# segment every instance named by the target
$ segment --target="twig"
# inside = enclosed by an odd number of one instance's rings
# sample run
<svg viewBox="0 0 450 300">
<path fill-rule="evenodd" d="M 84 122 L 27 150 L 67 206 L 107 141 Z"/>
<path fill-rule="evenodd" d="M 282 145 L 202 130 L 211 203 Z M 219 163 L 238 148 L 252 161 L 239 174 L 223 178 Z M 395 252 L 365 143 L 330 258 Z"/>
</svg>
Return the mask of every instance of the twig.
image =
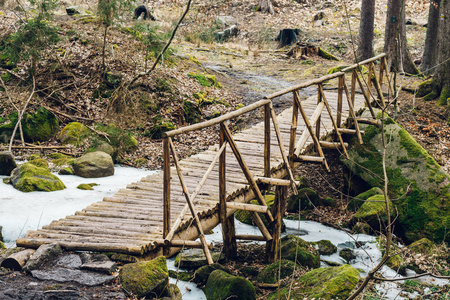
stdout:
<svg viewBox="0 0 450 300">
<path fill-rule="evenodd" d="M 381 281 L 387 281 L 392 282 L 405 280 L 414 279 L 426 276 L 430 276 L 434 278 L 443 279 L 450 279 L 450 276 L 447 276 L 437 275 L 430 272 L 425 272 L 427 273 L 418 274 L 414 275 L 414 276 L 394 278 L 384 278 L 376 276 L 373 277 L 373 279 Z"/>
</svg>

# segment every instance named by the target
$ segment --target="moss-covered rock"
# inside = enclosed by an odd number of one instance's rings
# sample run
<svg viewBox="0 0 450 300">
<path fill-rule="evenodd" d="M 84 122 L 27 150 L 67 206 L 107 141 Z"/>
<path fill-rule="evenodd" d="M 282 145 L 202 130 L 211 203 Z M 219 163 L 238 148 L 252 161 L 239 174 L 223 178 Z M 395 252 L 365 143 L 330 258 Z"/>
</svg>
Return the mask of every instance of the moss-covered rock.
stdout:
<svg viewBox="0 0 450 300">
<path fill-rule="evenodd" d="M 316 244 L 318 248 L 318 250 L 320 255 L 330 255 L 337 252 L 337 248 L 331 241 L 327 240 L 321 240 L 313 244 Z"/>
<path fill-rule="evenodd" d="M 38 167 L 46 169 L 50 169 L 49 168 L 48 162 L 44 159 L 40 158 L 36 158 L 36 159 L 29 160 L 28 163 L 32 164 Z"/>
<path fill-rule="evenodd" d="M 191 272 L 185 272 L 179 271 L 169 270 L 169 277 L 183 281 L 187 281 L 187 282 L 191 281 L 194 277 L 194 274 Z"/>
<path fill-rule="evenodd" d="M 290 299 L 302 300 L 305 299 L 346 299 L 359 280 L 359 271 L 351 266 L 349 265 L 343 265 L 341 266 L 315 269 L 301 276 L 291 290 L 289 286 L 274 293 L 268 298 L 269 300 L 284 299 L 290 292 Z"/>
<path fill-rule="evenodd" d="M 406 270 L 407 264 L 406 264 L 402 253 L 397 245 L 393 243 L 391 243 L 391 245 L 389 255 L 390 256 L 386 263 L 387 266 L 396 272 L 401 275 L 406 275 Z M 386 241 L 384 235 L 377 237 L 377 241 L 382 254 L 383 255 L 384 255 L 386 248 L 385 249 Z"/>
<path fill-rule="evenodd" d="M 208 279 L 204 290 L 206 298 L 209 300 L 220 300 L 231 299 L 248 300 L 252 300 L 256 299 L 255 289 L 251 282 L 244 278 L 236 276 L 231 275 L 221 270 L 214 270 L 210 275 Z"/>
<path fill-rule="evenodd" d="M 41 191 L 45 191 L 47 192 L 61 190 L 66 188 L 60 179 L 56 176 L 50 173 L 48 169 L 38 167 L 30 163 L 24 163 L 12 171 L 10 179 L 10 183 L 17 189 L 23 192 Z"/>
<path fill-rule="evenodd" d="M 273 263 L 265 268 L 258 274 L 257 279 L 258 282 L 271 284 L 279 282 L 279 280 L 282 280 L 287 277 L 292 276 L 296 268 L 296 266 L 294 262 L 290 260 L 283 260 L 283 259 Z M 280 266 L 281 263 L 281 268 Z"/>
<path fill-rule="evenodd" d="M 109 176 L 114 175 L 114 165 L 111 156 L 101 151 L 94 152 L 88 153 L 74 160 L 73 168 L 75 175 L 86 178 L 96 178 Z"/>
<path fill-rule="evenodd" d="M 152 126 L 150 130 L 144 133 L 145 136 L 149 136 L 153 139 L 161 139 L 163 133 L 176 129 L 175 125 L 169 120 L 159 120 Z"/>
<path fill-rule="evenodd" d="M 85 153 L 100 151 L 104 152 L 111 156 L 114 162 L 117 162 L 118 151 L 112 146 L 106 142 L 101 140 L 96 139 L 92 142 L 91 146 L 87 149 Z"/>
<path fill-rule="evenodd" d="M 150 261 L 134 263 L 123 266 L 119 273 L 119 277 L 123 288 L 128 292 L 139 298 L 147 296 L 151 294 L 158 296 L 158 297 L 164 293 L 168 284 L 169 277 L 165 256 L 160 256 L 155 259 Z"/>
<path fill-rule="evenodd" d="M 61 168 L 58 172 L 59 175 L 74 175 L 74 173 L 73 168 L 69 166 L 70 167 L 65 167 Z"/>
<path fill-rule="evenodd" d="M 4 152 L 0 152 L 0 175 L 4 175 L 8 176 L 10 175 L 12 170 L 14 170 L 17 166 L 17 165 L 12 154 L 11 153 L 7 151 L 2 151 Z"/>
<path fill-rule="evenodd" d="M 82 144 L 89 136 L 91 132 L 90 131 L 86 126 L 78 122 L 71 122 L 64 127 L 60 133 L 58 138 L 62 143 L 64 145 L 71 144 L 75 146 L 78 146 Z"/>
<path fill-rule="evenodd" d="M 365 201 L 366 200 L 375 195 L 383 195 L 383 191 L 379 188 L 378 187 L 374 187 L 352 198 L 349 202 L 347 206 L 347 209 L 351 211 L 357 211 Z"/>
<path fill-rule="evenodd" d="M 426 238 L 424 238 L 410 244 L 408 247 L 410 250 L 416 253 L 424 254 L 425 255 L 429 255 L 433 254 L 436 250 L 436 246 L 433 242 Z"/>
<path fill-rule="evenodd" d="M 198 105 L 197 104 L 187 100 L 185 100 L 183 105 L 184 113 L 184 118 L 187 123 L 192 124 L 198 123 L 201 119 L 201 112 Z"/>
<path fill-rule="evenodd" d="M 317 250 L 312 243 L 307 242 L 300 238 L 296 236 L 292 235 L 287 235 L 281 239 L 280 243 L 281 251 L 281 258 L 289 260 L 296 262 L 300 265 L 305 267 L 314 268 L 318 268 L 320 264 L 320 256 Z"/>
<path fill-rule="evenodd" d="M 287 207 L 287 211 L 292 213 L 296 213 L 300 210 L 308 209 L 312 209 L 317 206 L 320 206 L 330 204 L 328 199 L 326 202 L 325 199 L 321 199 L 319 195 L 313 190 L 309 188 L 302 188 L 298 190 L 298 194 L 296 195 L 293 194 L 288 200 Z"/>
<path fill-rule="evenodd" d="M 101 134 L 99 138 L 105 142 L 106 142 L 116 149 L 119 153 L 122 152 L 131 152 L 137 149 L 139 144 L 135 137 L 128 131 L 122 129 L 118 127 L 114 124 L 102 125 L 104 124 L 98 124 L 96 128 L 100 131 L 105 133 L 108 138 L 107 138 L 102 135 Z"/>
<path fill-rule="evenodd" d="M 347 263 L 356 258 L 356 255 L 355 255 L 353 250 L 349 248 L 344 248 L 339 252 L 339 256 L 343 258 Z"/>
<path fill-rule="evenodd" d="M 198 284 L 204 285 L 207 281 L 209 276 L 212 272 L 216 270 L 220 270 L 229 273 L 229 270 L 221 265 L 217 263 L 215 263 L 211 265 L 205 265 L 196 270 L 194 275 L 193 277 L 193 281 Z"/>
<path fill-rule="evenodd" d="M 59 125 L 56 116 L 43 107 L 39 107 L 34 114 L 24 114 L 23 118 L 22 123 L 23 132 L 25 140 L 32 142 L 42 142 L 47 141 L 56 135 L 59 129 Z"/>
<path fill-rule="evenodd" d="M 190 269 L 197 269 L 203 266 L 208 264 L 206 258 L 202 249 L 188 249 L 178 254 L 175 260 L 175 265 L 181 268 Z M 216 252 L 210 251 L 214 262 L 219 262 L 224 259 L 224 255 L 220 252 Z"/>
<path fill-rule="evenodd" d="M 435 85 L 432 78 L 429 79 L 424 81 L 419 84 L 416 94 L 417 97 L 423 97 L 429 94 L 435 90 Z"/>
<path fill-rule="evenodd" d="M 84 183 L 77 185 L 77 189 L 84 190 L 94 190 L 93 187 L 99 185 L 95 183 L 90 183 L 88 184 Z"/>
<path fill-rule="evenodd" d="M 446 86 L 444 87 L 443 87 L 439 96 L 438 103 L 439 106 L 444 106 L 448 105 L 448 100 L 450 97 L 450 88 Z"/>
<path fill-rule="evenodd" d="M 374 231 L 382 231 L 387 221 L 386 205 L 384 195 L 375 195 L 368 198 L 362 205 L 354 215 L 351 220 L 352 223 L 363 222 L 367 223 Z M 395 215 L 394 207 L 391 201 L 389 203 L 391 218 Z"/>
<path fill-rule="evenodd" d="M 389 141 L 386 151 L 386 169 L 389 180 L 388 189 L 390 199 L 396 199 L 395 203 L 398 213 L 397 223 L 395 226 L 396 234 L 400 235 L 405 241 L 410 242 L 426 237 L 432 240 L 450 242 L 450 236 L 446 233 L 450 225 L 450 177 L 434 160 L 413 138 L 409 133 L 389 118 L 385 121 L 385 138 Z M 382 157 L 383 146 L 381 140 L 381 129 L 375 126 L 362 124 L 361 129 L 365 131 L 363 138 L 365 144 L 359 145 L 356 140 L 350 143 L 349 153 L 350 159 L 341 158 L 347 167 L 373 187 L 383 188 L 384 184 L 383 178 Z M 368 112 L 364 112 L 363 116 L 369 116 Z"/>
</svg>

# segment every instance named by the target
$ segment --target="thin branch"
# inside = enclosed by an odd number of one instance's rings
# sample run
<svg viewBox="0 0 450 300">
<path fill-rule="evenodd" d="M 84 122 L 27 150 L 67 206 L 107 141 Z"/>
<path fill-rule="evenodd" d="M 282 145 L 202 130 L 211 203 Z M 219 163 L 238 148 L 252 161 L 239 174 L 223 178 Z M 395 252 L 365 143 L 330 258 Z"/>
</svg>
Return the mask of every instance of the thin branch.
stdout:
<svg viewBox="0 0 450 300">
<path fill-rule="evenodd" d="M 414 279 L 426 276 L 430 276 L 434 278 L 443 279 L 450 279 L 450 276 L 437 275 L 430 272 L 425 272 L 427 273 L 417 274 L 413 276 L 406 277 L 392 278 L 384 278 L 376 276 L 373 277 L 373 279 L 381 281 L 387 281 L 391 282 L 398 281 L 413 279 Z"/>
</svg>

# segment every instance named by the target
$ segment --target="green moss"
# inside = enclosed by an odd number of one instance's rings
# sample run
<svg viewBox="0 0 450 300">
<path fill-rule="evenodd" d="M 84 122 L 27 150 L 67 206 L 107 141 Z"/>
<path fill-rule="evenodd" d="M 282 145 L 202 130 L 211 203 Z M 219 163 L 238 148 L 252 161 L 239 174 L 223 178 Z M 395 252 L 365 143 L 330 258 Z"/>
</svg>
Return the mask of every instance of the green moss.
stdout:
<svg viewBox="0 0 450 300">
<path fill-rule="evenodd" d="M 444 86 L 441 91 L 438 101 L 438 106 L 444 106 L 448 104 L 448 100 L 450 97 L 450 87 L 446 86 Z"/>
<path fill-rule="evenodd" d="M 322 255 L 330 255 L 337 252 L 337 247 L 332 243 L 328 240 L 321 240 L 313 244 L 317 245 L 319 253 Z"/>
<path fill-rule="evenodd" d="M 175 125 L 169 120 L 159 120 L 152 126 L 150 130 L 144 133 L 145 136 L 149 136 L 153 139 L 158 139 L 162 138 L 162 134 L 169 131 L 176 129 Z"/>
<path fill-rule="evenodd" d="M 0 241 L 0 249 L 6 249 L 6 247 L 2 241 Z"/>
<path fill-rule="evenodd" d="M 83 143 L 90 134 L 91 133 L 89 129 L 85 126 L 82 124 L 78 122 L 71 122 L 64 127 L 58 137 L 61 141 L 63 145 L 71 144 L 75 146 L 78 146 Z"/>
<path fill-rule="evenodd" d="M 223 271 L 219 270 L 214 270 L 210 275 L 207 281 L 204 291 L 207 299 L 210 300 L 220 300 L 231 299 L 236 297 L 241 300 L 255 300 L 256 296 L 255 289 L 251 282 L 244 278 L 236 276 L 231 275 Z"/>
<path fill-rule="evenodd" d="M 84 190 L 94 190 L 93 187 L 99 185 L 95 183 L 91 183 L 87 184 L 84 183 L 79 185 L 78 184 L 77 189 Z"/>
<path fill-rule="evenodd" d="M 14 170 L 11 175 L 10 180 L 11 184 L 17 189 L 24 192 L 41 191 L 45 191 L 47 192 L 65 189 L 65 186 L 58 177 L 50 173 L 48 169 L 37 167 L 30 163 L 24 163 Z"/>
<path fill-rule="evenodd" d="M 346 299 L 359 281 L 359 271 L 348 264 L 336 267 L 320 268 L 309 272 L 300 277 L 298 281 L 294 284 L 292 290 L 289 286 L 280 290 L 279 292 L 275 292 L 267 298 L 270 300 L 281 299 L 285 299 L 288 294 L 290 294 L 290 299 L 300 300 L 307 299 Z"/>
<path fill-rule="evenodd" d="M 329 69 L 328 68 L 327 74 L 333 74 L 339 72 L 345 68 L 349 66 L 345 65 L 342 65 L 344 66 L 339 66 L 333 67 Z"/>
<path fill-rule="evenodd" d="M 258 282 L 267 283 L 276 283 L 280 280 L 282 280 L 287 277 L 292 275 L 296 267 L 294 262 L 287 260 L 279 260 L 265 268 L 258 274 L 257 279 Z M 280 266 L 281 263 L 281 268 Z"/>
<path fill-rule="evenodd" d="M 323 57 L 324 58 L 329 60 L 340 61 L 340 59 L 330 53 L 326 51 L 320 47 L 319 48 L 319 56 Z"/>
<path fill-rule="evenodd" d="M 312 209 L 317 206 L 321 206 L 329 204 L 330 200 L 321 199 L 319 195 L 313 190 L 309 188 L 300 188 L 297 195 L 293 195 L 288 199 L 287 210 L 288 212 L 295 213 L 301 210 L 308 209 Z"/>
<path fill-rule="evenodd" d="M 230 273 L 229 272 L 226 268 L 221 265 L 217 263 L 215 263 L 211 265 L 205 265 L 197 269 L 193 277 L 193 281 L 198 284 L 202 284 L 202 285 L 206 283 L 210 274 L 214 271 L 217 270 L 221 270 L 225 272 Z"/>
<path fill-rule="evenodd" d="M 356 256 L 353 251 L 352 249 L 348 248 L 344 248 L 339 252 L 339 256 L 343 258 L 347 263 L 356 258 Z"/>
<path fill-rule="evenodd" d="M 186 100 L 185 100 L 183 105 L 184 113 L 184 118 L 187 123 L 192 124 L 198 123 L 201 119 L 202 115 L 198 105 L 190 101 Z"/>
<path fill-rule="evenodd" d="M 28 161 L 28 163 L 32 164 L 38 167 L 43 168 L 48 170 L 49 167 L 48 164 L 46 160 L 41 158 L 38 158 Z"/>
<path fill-rule="evenodd" d="M 217 80 L 215 75 L 204 74 L 194 73 L 192 72 L 188 74 L 189 77 L 194 78 L 203 86 L 208 87 L 212 87 L 221 88 L 221 85 Z"/>
<path fill-rule="evenodd" d="M 419 240 L 410 244 L 408 247 L 413 252 L 422 254 L 427 255 L 431 255 L 436 252 L 436 246 L 433 242 L 426 238 L 423 238 Z"/>
<path fill-rule="evenodd" d="M 423 100 L 426 101 L 430 101 L 434 100 L 439 97 L 439 92 L 436 90 L 434 90 L 432 91 L 423 97 Z"/>
<path fill-rule="evenodd" d="M 281 258 L 297 262 L 301 266 L 312 268 L 317 268 L 320 264 L 320 257 L 318 252 L 312 244 L 296 236 L 292 235 L 287 235 L 281 239 L 280 243 L 281 251 Z"/>
<path fill-rule="evenodd" d="M 41 157 L 41 155 L 36 153 L 35 154 L 31 154 L 28 158 L 29 161 L 37 159 L 40 159 Z"/>
<path fill-rule="evenodd" d="M 113 147 L 119 152 L 131 152 L 137 149 L 138 145 L 138 142 L 134 136 L 128 131 L 122 129 L 113 124 L 103 125 L 105 124 L 98 124 L 97 129 L 107 134 L 108 139 L 102 136 L 99 138 L 103 141 L 109 144 Z"/>
<path fill-rule="evenodd" d="M 22 124 L 24 136 L 25 139 L 32 142 L 42 142 L 47 141 L 53 137 L 57 132 L 59 128 L 58 120 L 53 114 L 43 107 L 39 107 L 34 114 L 25 114 L 23 117 Z"/>
<path fill-rule="evenodd" d="M 359 218 L 363 219 L 379 215 L 382 215 L 386 213 L 386 207 L 384 195 L 375 195 L 373 196 L 368 198 L 358 210 L 354 216 L 354 218 Z M 392 203 L 390 202 L 389 204 L 392 211 Z"/>
<path fill-rule="evenodd" d="M 169 270 L 169 277 L 179 280 L 184 281 L 190 282 L 193 278 L 193 273 L 191 272 L 185 272 L 179 271 Z"/>
<path fill-rule="evenodd" d="M 74 172 L 72 167 L 63 167 L 65 168 L 61 168 L 58 173 L 60 175 L 74 175 Z"/>
<path fill-rule="evenodd" d="M 351 199 L 347 206 L 347 209 L 353 211 L 357 211 L 359 208 L 364 202 L 366 200 L 375 195 L 382 195 L 383 191 L 379 188 L 378 187 L 374 187 L 365 192 L 362 193 L 356 196 Z"/>
<path fill-rule="evenodd" d="M 431 78 L 420 83 L 417 90 L 416 95 L 418 97 L 423 97 L 435 91 L 435 85 L 432 78 Z"/>
<path fill-rule="evenodd" d="M 106 72 L 105 77 L 106 84 L 110 87 L 114 88 L 120 85 L 122 79 L 122 75 L 119 73 Z"/>
</svg>

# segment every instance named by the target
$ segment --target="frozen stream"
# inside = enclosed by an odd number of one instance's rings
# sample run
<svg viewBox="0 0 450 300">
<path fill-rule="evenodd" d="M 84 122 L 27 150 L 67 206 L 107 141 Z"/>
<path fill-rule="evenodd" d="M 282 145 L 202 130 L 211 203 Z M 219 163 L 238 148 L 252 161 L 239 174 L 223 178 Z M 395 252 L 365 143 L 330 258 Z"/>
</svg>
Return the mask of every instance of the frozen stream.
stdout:
<svg viewBox="0 0 450 300">
<path fill-rule="evenodd" d="M 114 175 L 109 177 L 88 179 L 75 176 L 59 176 L 66 186 L 65 190 L 50 193 L 44 192 L 23 193 L 14 189 L 11 185 L 7 185 L 0 181 L 0 226 L 3 226 L 3 236 L 8 247 L 13 247 L 17 238 L 25 235 L 28 230 L 34 230 L 48 224 L 53 220 L 62 218 L 84 208 L 89 205 L 115 193 L 120 189 L 131 183 L 139 180 L 155 171 L 116 166 Z M 381 253 L 376 244 L 375 237 L 361 234 L 357 235 L 349 235 L 342 231 L 337 230 L 312 221 L 304 221 L 284 220 L 287 229 L 284 235 L 289 234 L 299 235 L 303 240 L 310 241 L 329 240 L 338 247 L 338 251 L 344 248 L 353 248 L 358 258 L 351 261 L 351 265 L 363 271 L 360 275 L 364 276 L 378 261 L 381 257 Z M 201 300 L 206 298 L 203 292 L 193 283 L 179 281 L 177 284 L 183 295 L 183 300 Z M 395 283 L 387 283 L 376 286 L 385 299 L 407 299 L 414 298 L 415 294 L 409 294 L 406 298 L 398 296 L 400 291 Z M 236 220 L 236 234 L 247 234 L 254 235 L 259 234 L 257 227 L 244 224 Z M 213 230 L 213 234 L 205 236 L 209 242 L 222 242 L 221 226 L 219 225 Z M 76 189 L 79 184 L 93 182 L 98 184 L 93 191 L 87 191 Z M 346 263 L 336 254 L 329 256 L 321 256 L 322 260 L 342 263 Z M 385 266 L 382 271 L 387 278 L 396 276 L 395 272 Z M 169 269 L 176 270 L 174 263 L 174 257 L 167 260 Z M 438 285 L 448 284 L 448 281 L 440 280 L 431 283 Z M 176 280 L 171 278 L 170 282 L 175 284 Z M 362 246 L 357 249 L 356 241 Z M 6 176 L 0 176 L 1 180 Z"/>
</svg>

